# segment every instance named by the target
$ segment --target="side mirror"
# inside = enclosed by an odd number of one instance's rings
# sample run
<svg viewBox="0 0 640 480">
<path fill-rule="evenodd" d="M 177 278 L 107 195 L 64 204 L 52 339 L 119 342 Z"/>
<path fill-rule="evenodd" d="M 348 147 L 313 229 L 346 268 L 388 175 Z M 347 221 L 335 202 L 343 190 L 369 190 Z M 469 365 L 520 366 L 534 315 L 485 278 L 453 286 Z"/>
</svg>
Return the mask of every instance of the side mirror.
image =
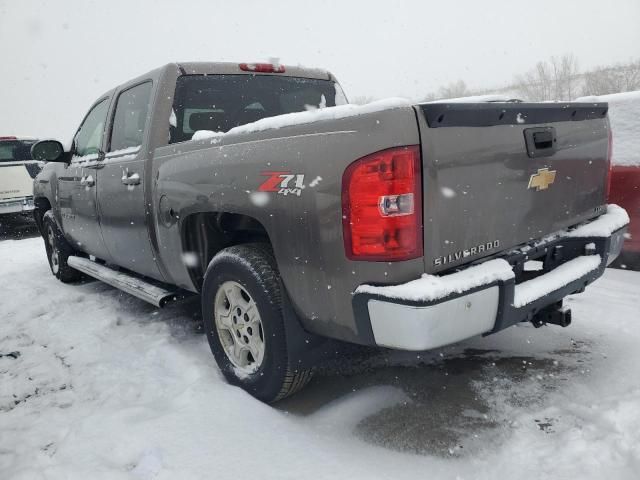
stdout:
<svg viewBox="0 0 640 480">
<path fill-rule="evenodd" d="M 36 143 L 31 147 L 31 154 L 33 159 L 36 160 L 51 162 L 56 162 L 69 163 L 68 155 L 65 154 L 63 145 L 59 141 L 53 140 L 44 140 Z"/>
</svg>

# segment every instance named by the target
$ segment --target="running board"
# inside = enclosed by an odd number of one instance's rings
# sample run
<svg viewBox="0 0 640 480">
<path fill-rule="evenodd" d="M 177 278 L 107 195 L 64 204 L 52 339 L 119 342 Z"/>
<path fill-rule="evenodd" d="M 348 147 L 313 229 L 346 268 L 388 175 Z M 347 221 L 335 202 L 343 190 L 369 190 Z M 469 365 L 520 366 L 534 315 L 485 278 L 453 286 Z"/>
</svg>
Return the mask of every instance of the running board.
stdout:
<svg viewBox="0 0 640 480">
<path fill-rule="evenodd" d="M 170 291 L 149 282 L 131 274 L 116 270 L 82 257 L 74 256 L 70 256 L 67 261 L 68 265 L 79 271 L 143 300 L 162 308 L 167 302 L 174 299 L 179 295 L 177 291 Z"/>
</svg>

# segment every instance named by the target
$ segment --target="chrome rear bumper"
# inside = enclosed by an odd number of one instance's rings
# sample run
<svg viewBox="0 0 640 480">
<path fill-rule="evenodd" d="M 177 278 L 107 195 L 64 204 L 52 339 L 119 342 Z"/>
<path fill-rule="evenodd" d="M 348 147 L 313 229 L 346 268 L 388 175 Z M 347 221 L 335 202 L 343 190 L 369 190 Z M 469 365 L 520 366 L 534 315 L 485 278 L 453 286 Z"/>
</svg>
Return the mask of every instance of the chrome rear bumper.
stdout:
<svg viewBox="0 0 640 480">
<path fill-rule="evenodd" d="M 404 350 L 421 351 L 448 345 L 475 336 L 493 333 L 523 321 L 538 319 L 551 306 L 560 305 L 565 296 L 583 291 L 586 286 L 601 276 L 606 268 L 619 254 L 623 244 L 626 225 L 608 234 L 597 229 L 596 218 L 592 225 L 587 224 L 538 246 L 526 249 L 526 254 L 518 252 L 471 266 L 464 270 L 441 276 L 427 276 L 403 285 L 385 286 L 360 286 L 353 295 L 353 307 L 363 343 Z M 531 259 L 541 259 L 545 265 L 543 273 L 529 279 L 522 271 L 522 264 Z M 601 236 L 581 236 L 580 232 Z"/>
</svg>

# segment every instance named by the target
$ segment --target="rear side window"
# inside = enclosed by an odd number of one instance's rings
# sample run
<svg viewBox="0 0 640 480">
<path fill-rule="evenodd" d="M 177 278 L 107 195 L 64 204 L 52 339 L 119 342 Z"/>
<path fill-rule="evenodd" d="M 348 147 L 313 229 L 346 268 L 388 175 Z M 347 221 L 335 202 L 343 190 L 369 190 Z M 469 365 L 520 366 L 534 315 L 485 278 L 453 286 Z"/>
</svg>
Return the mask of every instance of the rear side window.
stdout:
<svg viewBox="0 0 640 480">
<path fill-rule="evenodd" d="M 108 107 L 108 100 L 104 99 L 90 110 L 74 138 L 74 155 L 81 156 L 96 154 L 100 152 L 104 133 Z"/>
<path fill-rule="evenodd" d="M 8 140 L 10 141 L 0 141 L 0 162 L 7 162 L 28 160 L 32 159 L 30 151 L 31 146 L 36 142 L 32 141 Z"/>
<path fill-rule="evenodd" d="M 109 152 L 128 148 L 141 146 L 148 118 L 151 97 L 152 83 L 146 82 L 124 91 L 120 94 L 117 101 L 113 124 Z"/>
<path fill-rule="evenodd" d="M 346 100 L 339 86 L 334 81 L 292 77 L 283 77 L 271 75 L 187 75 L 178 77 L 171 121 L 171 131 L 170 144 L 190 140 L 195 131 L 202 130 L 225 132 L 234 127 L 277 115 L 345 104 Z"/>
</svg>

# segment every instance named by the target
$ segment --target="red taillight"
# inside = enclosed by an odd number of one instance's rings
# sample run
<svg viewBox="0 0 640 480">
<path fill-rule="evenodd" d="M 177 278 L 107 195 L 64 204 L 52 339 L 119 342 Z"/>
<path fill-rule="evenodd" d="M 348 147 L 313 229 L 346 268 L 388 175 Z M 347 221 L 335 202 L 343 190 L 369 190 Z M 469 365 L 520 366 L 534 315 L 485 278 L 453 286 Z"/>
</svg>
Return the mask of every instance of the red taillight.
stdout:
<svg viewBox="0 0 640 480">
<path fill-rule="evenodd" d="M 348 166 L 343 176 L 342 190 L 343 230 L 346 257 L 353 260 L 392 261 L 406 260 L 422 256 L 422 206 L 421 183 L 421 163 L 419 146 L 407 146 L 377 152 L 362 158 Z"/>
<path fill-rule="evenodd" d="M 17 140 L 17 137 L 13 136 L 0 136 L 0 140 Z"/>
<path fill-rule="evenodd" d="M 607 161 L 608 165 L 607 178 L 605 188 L 605 197 L 608 201 L 611 189 L 612 173 L 612 163 L 613 143 L 611 127 L 609 127 L 608 134 L 608 148 Z"/>
<path fill-rule="evenodd" d="M 282 65 L 276 65 L 268 63 L 240 63 L 239 68 L 244 71 L 248 71 L 260 73 L 284 73 L 286 68 Z"/>
</svg>

